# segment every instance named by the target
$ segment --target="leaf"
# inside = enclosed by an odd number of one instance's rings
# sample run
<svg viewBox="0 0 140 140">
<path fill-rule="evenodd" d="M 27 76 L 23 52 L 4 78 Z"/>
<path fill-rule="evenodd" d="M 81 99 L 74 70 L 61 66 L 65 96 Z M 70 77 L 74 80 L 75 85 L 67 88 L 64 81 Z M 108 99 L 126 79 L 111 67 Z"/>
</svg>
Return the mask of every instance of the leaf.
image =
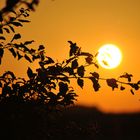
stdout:
<svg viewBox="0 0 140 140">
<path fill-rule="evenodd" d="M 14 40 L 20 39 L 21 37 L 22 36 L 18 33 L 19 34 L 15 34 L 11 41 L 12 42 Z"/>
<path fill-rule="evenodd" d="M 140 84 L 140 80 L 136 83 L 139 85 Z"/>
<path fill-rule="evenodd" d="M 96 68 L 99 68 L 99 65 L 95 63 L 93 63 Z"/>
<path fill-rule="evenodd" d="M 61 82 L 59 82 L 59 96 L 62 96 L 60 95 L 65 96 L 68 90 L 68 84 Z"/>
<path fill-rule="evenodd" d="M 88 64 L 92 64 L 93 62 L 92 63 L 93 59 L 93 58 L 88 56 L 86 59 L 85 57 L 85 59 Z"/>
<path fill-rule="evenodd" d="M 0 65 L 1 63 L 4 52 L 4 49 L 0 48 Z"/>
<path fill-rule="evenodd" d="M 15 31 L 13 27 L 9 25 L 8 25 L 12 32 L 15 33 Z"/>
<path fill-rule="evenodd" d="M 128 79 L 128 82 L 131 82 L 131 78 L 134 76 L 131 74 L 126 73 L 122 75 L 121 74 L 120 78 L 124 78 Z"/>
<path fill-rule="evenodd" d="M 28 66 L 27 74 L 30 79 L 34 77 L 34 74 L 31 68 L 29 67 Z"/>
<path fill-rule="evenodd" d="M 112 87 L 112 90 L 115 90 L 113 89 L 118 88 L 117 80 L 113 78 L 109 79 L 106 80 L 108 86 Z"/>
<path fill-rule="evenodd" d="M 21 37 L 21 35 L 19 33 L 14 35 L 14 39 L 20 39 Z"/>
<path fill-rule="evenodd" d="M 8 8 L 8 10 L 14 11 L 11 9 L 13 9 L 15 5 L 20 1 L 18 0 L 11 0 L 13 1 L 9 0 L 6 0 L 6 8 Z"/>
<path fill-rule="evenodd" d="M 38 51 L 45 49 L 46 48 L 42 45 L 40 45 L 38 49 Z"/>
<path fill-rule="evenodd" d="M 33 43 L 35 41 L 33 40 L 29 41 L 24 42 L 24 45 L 28 45 Z"/>
<path fill-rule="evenodd" d="M 64 72 L 68 72 L 70 76 L 71 75 L 75 75 L 74 72 L 74 70 L 70 67 L 65 67 L 64 70 Z"/>
<path fill-rule="evenodd" d="M 125 90 L 125 87 L 121 86 L 120 89 L 121 90 Z"/>
<path fill-rule="evenodd" d="M 2 86 L 2 82 L 0 80 L 0 89 Z"/>
<path fill-rule="evenodd" d="M 0 36 L 0 40 L 6 40 L 6 38 L 2 36 Z"/>
<path fill-rule="evenodd" d="M 81 52 L 81 54 L 79 55 L 88 56 L 86 57 L 91 57 L 92 59 L 93 55 L 87 52 Z"/>
<path fill-rule="evenodd" d="M 130 83 L 129 84 L 130 86 L 136 90 L 140 89 L 139 88 L 139 85 L 138 84 Z"/>
<path fill-rule="evenodd" d="M 3 21 L 2 12 L 0 10 L 0 22 L 2 22 Z"/>
<path fill-rule="evenodd" d="M 100 86 L 98 80 L 94 77 L 92 77 L 88 78 L 92 81 L 93 87 L 95 92 L 99 90 Z"/>
<path fill-rule="evenodd" d="M 77 99 L 75 98 L 79 95 L 75 95 L 77 94 L 73 92 L 68 92 L 70 93 L 66 94 L 66 96 L 65 96 L 63 101 L 64 101 L 63 105 L 68 105 L 73 104 L 75 102 L 73 101 Z M 64 104 L 64 103 L 65 103 L 66 104 Z"/>
<path fill-rule="evenodd" d="M 14 57 L 14 59 L 17 55 L 17 54 L 13 48 L 10 48 L 9 50 L 12 54 Z"/>
<path fill-rule="evenodd" d="M 13 25 L 19 27 L 20 26 L 24 26 L 19 22 L 9 22 Z"/>
<path fill-rule="evenodd" d="M 82 89 L 84 85 L 84 80 L 80 78 L 77 79 L 77 83 Z"/>
<path fill-rule="evenodd" d="M 131 91 L 132 95 L 134 95 L 134 93 L 133 89 L 129 90 Z"/>
<path fill-rule="evenodd" d="M 97 79 L 99 79 L 99 74 L 96 72 L 92 72 L 94 73 L 90 72 L 90 74 L 93 74 L 91 75 Z"/>
<path fill-rule="evenodd" d="M 23 56 L 17 51 L 18 60 L 20 60 Z"/>
<path fill-rule="evenodd" d="M 0 34 L 3 34 L 3 31 L 1 27 L 0 28 Z"/>
<path fill-rule="evenodd" d="M 0 58 L 2 58 L 4 53 L 4 49 L 2 48 L 0 48 Z"/>
<path fill-rule="evenodd" d="M 26 60 L 30 62 L 31 64 L 32 62 L 33 61 L 29 58 L 30 57 L 25 54 L 24 56 Z"/>
<path fill-rule="evenodd" d="M 7 28 L 2 28 L 8 33 L 10 33 L 9 29 Z"/>
<path fill-rule="evenodd" d="M 26 52 L 29 53 L 30 51 L 31 50 L 22 43 L 19 44 L 16 44 L 20 47 L 20 49 L 21 47 L 25 54 Z"/>
<path fill-rule="evenodd" d="M 78 52 L 79 48 L 76 44 L 77 43 L 72 43 L 72 41 L 67 41 L 70 43 L 70 47 L 69 56 L 70 56 L 74 55 Z"/>
<path fill-rule="evenodd" d="M 72 69 L 76 69 L 78 67 L 78 63 L 76 58 L 73 62 L 72 60 L 71 68 L 72 66 Z"/>
<path fill-rule="evenodd" d="M 10 17 L 10 21 L 12 22 L 17 18 L 14 17 Z"/>
<path fill-rule="evenodd" d="M 70 81 L 68 77 L 66 76 L 64 77 L 58 77 L 58 79 L 60 79 L 62 81 L 70 83 Z"/>
<path fill-rule="evenodd" d="M 7 85 L 3 85 L 5 86 L 2 88 L 2 95 L 10 94 L 11 92 L 11 87 Z"/>
<path fill-rule="evenodd" d="M 47 56 L 48 60 L 43 61 L 44 65 L 46 64 L 50 64 L 54 63 L 54 60 L 52 58 L 48 57 Z"/>
<path fill-rule="evenodd" d="M 82 77 L 84 76 L 85 69 L 83 65 L 79 67 L 78 66 L 77 73 L 78 75 Z"/>
<path fill-rule="evenodd" d="M 29 20 L 19 19 L 17 20 L 20 22 L 31 22 Z"/>
</svg>

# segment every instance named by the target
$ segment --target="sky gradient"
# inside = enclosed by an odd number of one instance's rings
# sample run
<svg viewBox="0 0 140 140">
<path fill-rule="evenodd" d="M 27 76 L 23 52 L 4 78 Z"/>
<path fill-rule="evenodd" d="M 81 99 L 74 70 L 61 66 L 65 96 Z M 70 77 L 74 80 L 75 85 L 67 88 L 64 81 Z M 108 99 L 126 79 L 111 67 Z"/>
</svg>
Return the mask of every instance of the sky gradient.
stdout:
<svg viewBox="0 0 140 140">
<path fill-rule="evenodd" d="M 68 57 L 69 45 L 67 42 L 69 40 L 76 42 L 78 46 L 82 47 L 83 50 L 95 54 L 101 46 L 107 43 L 111 43 L 117 45 L 122 52 L 123 56 L 122 63 L 115 69 L 110 69 L 110 70 L 101 68 L 98 70 L 95 68 L 92 69 L 100 73 L 101 77 L 109 78 L 113 77 L 116 78 L 126 72 L 134 74 L 134 81 L 137 81 L 140 77 L 139 71 L 140 67 L 140 20 L 140 1 L 138 0 L 53 0 L 55 1 L 47 0 L 41 0 L 40 5 L 36 8 L 36 12 L 30 14 L 31 23 L 24 25 L 24 27 L 16 30 L 22 34 L 22 40 L 35 40 L 34 46 L 39 46 L 37 45 L 42 44 L 46 46 L 46 51 L 47 55 L 52 57 L 56 60 L 60 61 Z M 101 82 L 101 88 L 99 92 L 95 93 L 90 82 L 88 80 L 85 84 L 83 91 L 78 86 L 74 86 L 74 87 L 79 96 L 77 104 L 82 104 L 90 106 L 94 105 L 98 107 L 102 110 L 108 112 L 131 112 L 140 110 L 140 91 L 137 91 L 135 96 L 131 94 L 128 86 L 128 90 L 122 92 L 118 90 L 113 91 L 106 85 L 105 81 Z M 26 76 L 27 67 L 29 63 L 22 60 L 18 62 L 11 57 L 7 52 L 3 63 L 1 66 L 2 71 L 7 70 L 12 70 L 20 76 Z M 37 68 L 36 64 L 33 64 L 32 67 Z M 71 85 L 75 85 L 74 81 Z"/>
</svg>

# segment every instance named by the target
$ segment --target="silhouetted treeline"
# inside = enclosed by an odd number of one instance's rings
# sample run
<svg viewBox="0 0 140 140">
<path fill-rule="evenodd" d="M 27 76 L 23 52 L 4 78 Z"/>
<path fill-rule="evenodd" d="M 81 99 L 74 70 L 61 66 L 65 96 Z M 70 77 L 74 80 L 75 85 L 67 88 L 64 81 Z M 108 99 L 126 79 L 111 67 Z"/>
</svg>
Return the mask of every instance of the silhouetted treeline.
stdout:
<svg viewBox="0 0 140 140">
<path fill-rule="evenodd" d="M 25 140 L 65 140 L 65 139 L 69 140 L 73 139 L 74 140 L 78 139 L 81 140 L 100 140 L 104 139 L 113 140 L 126 140 L 131 139 L 138 140 L 140 137 L 139 129 L 140 131 L 140 113 L 128 114 L 106 114 L 101 112 L 95 108 L 79 107 L 71 107 L 61 111 L 49 113 L 43 107 L 27 105 L 16 106 L 12 104 L 10 106 L 6 105 L 0 108 L 0 124 L 1 128 L 0 133 L 0 139 L 4 139 Z"/>
</svg>

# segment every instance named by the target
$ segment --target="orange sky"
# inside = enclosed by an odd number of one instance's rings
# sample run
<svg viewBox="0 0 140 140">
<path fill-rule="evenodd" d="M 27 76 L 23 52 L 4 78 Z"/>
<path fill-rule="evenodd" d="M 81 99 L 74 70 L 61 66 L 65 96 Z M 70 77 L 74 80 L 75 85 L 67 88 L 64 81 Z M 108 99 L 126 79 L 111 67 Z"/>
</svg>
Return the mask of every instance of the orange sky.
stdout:
<svg viewBox="0 0 140 140">
<path fill-rule="evenodd" d="M 119 46 L 123 54 L 123 58 L 122 62 L 120 66 L 113 70 L 109 70 L 101 68 L 96 71 L 100 73 L 101 77 L 117 77 L 125 72 L 131 73 L 135 76 L 134 80 L 140 79 L 139 70 L 140 63 L 139 59 L 140 45 L 140 1 L 138 0 L 53 0 L 55 1 L 47 0 L 41 0 L 40 4 L 37 8 L 35 13 L 31 13 L 30 18 L 32 22 L 17 30 L 17 32 L 21 32 L 23 40 L 35 40 L 35 46 L 43 43 L 46 47 L 46 51 L 48 55 L 53 57 L 57 60 L 60 61 L 68 56 L 69 45 L 66 41 L 71 40 L 81 46 L 83 50 L 94 54 L 99 50 L 100 46 L 106 43 L 113 43 Z M 79 96 L 77 103 L 81 104 L 90 105 L 96 105 L 101 109 L 105 111 L 113 112 L 134 111 L 140 110 L 140 94 L 139 96 L 140 91 L 136 92 L 135 96 L 130 93 L 128 87 L 128 90 L 121 92 L 118 90 L 112 91 L 103 81 L 102 87 L 98 93 L 94 93 L 91 83 L 87 81 L 85 85 L 83 90 L 76 86 L 75 89 Z M 2 71 L 7 70 L 13 70 L 17 75 L 25 76 L 26 71 L 29 63 L 22 61 L 18 62 L 12 58 L 13 57 L 6 52 L 1 69 Z M 35 64 L 31 67 L 36 67 Z"/>
</svg>

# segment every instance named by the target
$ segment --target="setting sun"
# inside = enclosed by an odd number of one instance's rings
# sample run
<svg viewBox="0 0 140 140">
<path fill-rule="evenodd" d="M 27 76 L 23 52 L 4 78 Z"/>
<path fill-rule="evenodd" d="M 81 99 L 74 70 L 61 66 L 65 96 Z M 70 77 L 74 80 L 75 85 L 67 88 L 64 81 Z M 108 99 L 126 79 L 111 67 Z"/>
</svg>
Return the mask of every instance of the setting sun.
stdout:
<svg viewBox="0 0 140 140">
<path fill-rule="evenodd" d="M 99 50 L 98 53 L 97 60 L 102 67 L 107 69 L 111 69 L 115 68 L 121 63 L 122 57 L 121 51 L 119 49 L 116 45 L 110 44 L 105 44 L 107 45 L 103 45 Z"/>
</svg>

